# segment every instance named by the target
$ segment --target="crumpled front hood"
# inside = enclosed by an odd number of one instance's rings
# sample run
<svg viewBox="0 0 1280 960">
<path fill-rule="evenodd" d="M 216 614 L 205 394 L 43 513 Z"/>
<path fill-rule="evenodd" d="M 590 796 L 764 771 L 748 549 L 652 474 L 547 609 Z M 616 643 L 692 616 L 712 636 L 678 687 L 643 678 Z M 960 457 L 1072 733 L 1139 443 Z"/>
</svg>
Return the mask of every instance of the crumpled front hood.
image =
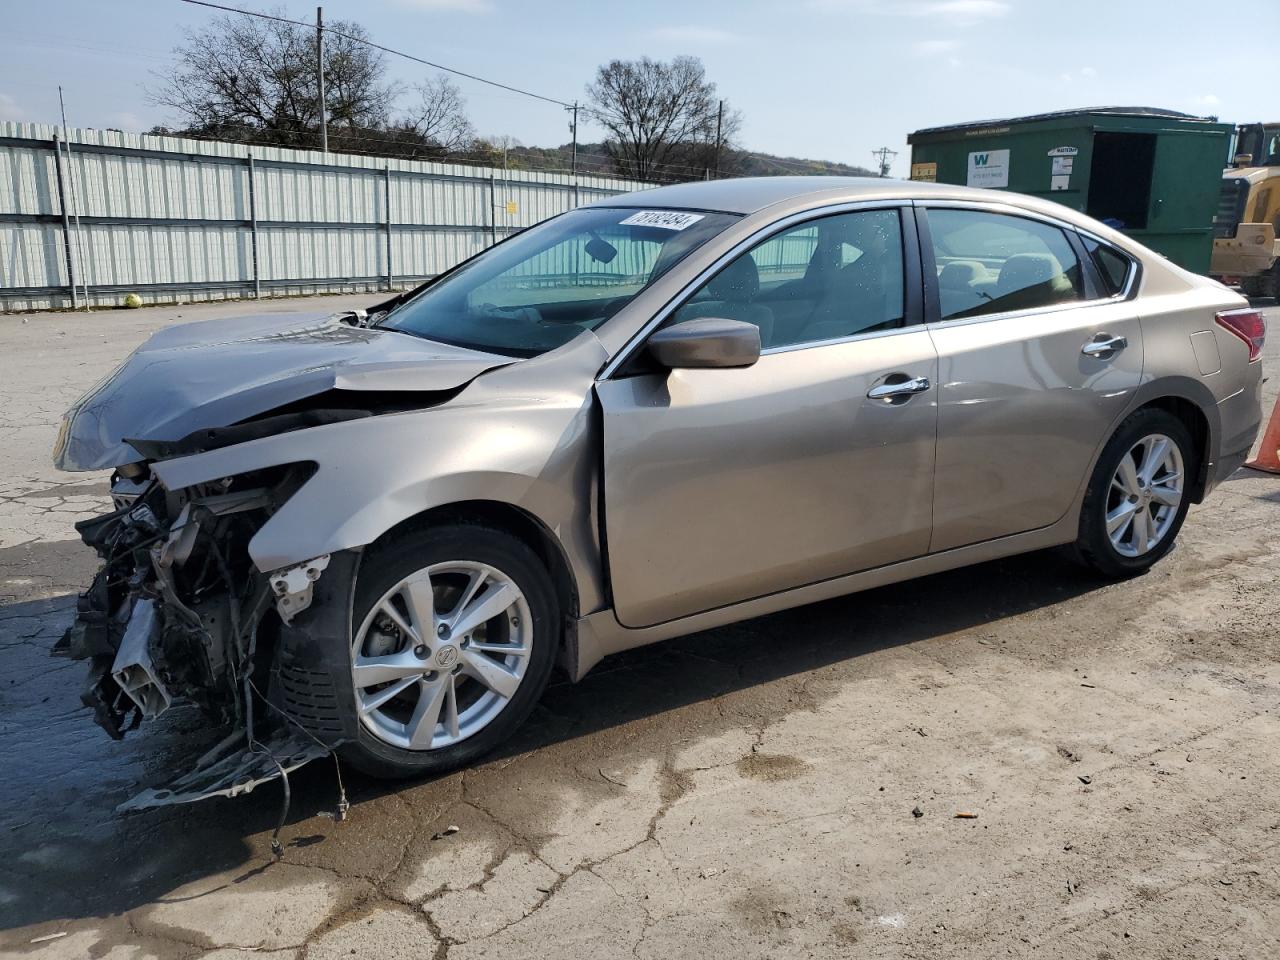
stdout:
<svg viewBox="0 0 1280 960">
<path fill-rule="evenodd" d="M 353 327 L 335 315 L 280 314 L 205 321 L 171 327 L 155 334 L 65 414 L 54 455 L 57 468 L 70 471 L 102 470 L 143 459 L 124 439 L 177 441 L 197 430 L 226 426 L 328 390 L 412 392 L 444 391 L 461 387 L 485 371 L 514 362 L 511 358 L 462 349 L 386 329 Z"/>
</svg>

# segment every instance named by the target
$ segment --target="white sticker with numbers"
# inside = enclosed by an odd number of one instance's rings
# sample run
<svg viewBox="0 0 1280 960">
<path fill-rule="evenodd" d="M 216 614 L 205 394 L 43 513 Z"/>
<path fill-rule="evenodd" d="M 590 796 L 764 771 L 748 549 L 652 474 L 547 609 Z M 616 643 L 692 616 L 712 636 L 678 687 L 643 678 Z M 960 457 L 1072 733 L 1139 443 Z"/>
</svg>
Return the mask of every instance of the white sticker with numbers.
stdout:
<svg viewBox="0 0 1280 960">
<path fill-rule="evenodd" d="M 637 212 L 620 221 L 621 225 L 632 225 L 653 227 L 677 231 L 683 230 L 704 218 L 702 214 L 671 211 L 656 210 Z"/>
</svg>

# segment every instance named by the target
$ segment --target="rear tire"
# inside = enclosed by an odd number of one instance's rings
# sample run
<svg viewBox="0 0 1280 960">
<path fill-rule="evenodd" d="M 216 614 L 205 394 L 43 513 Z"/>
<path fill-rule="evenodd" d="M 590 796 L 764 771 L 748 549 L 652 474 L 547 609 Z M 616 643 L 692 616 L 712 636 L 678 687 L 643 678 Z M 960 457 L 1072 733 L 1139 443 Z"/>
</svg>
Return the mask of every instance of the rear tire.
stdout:
<svg viewBox="0 0 1280 960">
<path fill-rule="evenodd" d="M 1079 561 L 1105 577 L 1117 579 L 1142 575 L 1171 549 L 1189 508 L 1191 480 L 1198 475 L 1199 460 L 1193 439 L 1183 422 L 1165 410 L 1149 408 L 1135 412 L 1121 424 L 1100 455 L 1083 500 L 1075 552 Z"/>
<path fill-rule="evenodd" d="M 339 749 L 345 758 L 362 771 L 378 778 L 395 779 L 442 773 L 470 763 L 507 739 L 530 714 L 547 685 L 560 641 L 560 620 L 555 589 L 546 568 L 527 545 L 504 531 L 473 525 L 452 525 L 408 533 L 366 555 L 357 579 L 349 642 L 352 666 L 345 679 L 351 686 L 356 738 Z M 370 683 L 368 671 L 355 675 L 358 669 L 386 669 L 392 679 Z M 380 703 L 380 696 L 403 686 L 403 691 Z M 451 615 L 458 634 L 450 635 Z"/>
</svg>

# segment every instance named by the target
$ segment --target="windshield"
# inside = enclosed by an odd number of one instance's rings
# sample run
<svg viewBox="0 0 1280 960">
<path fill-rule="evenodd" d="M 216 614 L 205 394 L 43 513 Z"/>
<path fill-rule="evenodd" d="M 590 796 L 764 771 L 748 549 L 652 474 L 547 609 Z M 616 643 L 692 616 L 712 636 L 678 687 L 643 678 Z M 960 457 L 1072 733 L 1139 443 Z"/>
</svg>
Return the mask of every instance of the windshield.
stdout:
<svg viewBox="0 0 1280 960">
<path fill-rule="evenodd" d="M 548 220 L 490 249 L 393 310 L 380 325 L 452 345 L 511 356 L 530 357 L 556 348 L 609 319 L 650 283 L 694 249 L 738 219 L 733 215 L 689 211 L 585 208 Z"/>
</svg>

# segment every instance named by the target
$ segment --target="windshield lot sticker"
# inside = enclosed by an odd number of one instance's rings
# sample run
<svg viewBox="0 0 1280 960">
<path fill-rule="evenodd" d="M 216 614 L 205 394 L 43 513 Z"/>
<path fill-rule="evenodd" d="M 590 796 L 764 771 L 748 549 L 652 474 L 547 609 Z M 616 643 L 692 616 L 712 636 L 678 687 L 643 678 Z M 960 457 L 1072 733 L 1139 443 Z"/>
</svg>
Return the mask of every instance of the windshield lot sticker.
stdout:
<svg viewBox="0 0 1280 960">
<path fill-rule="evenodd" d="M 702 214 L 658 210 L 638 212 L 620 221 L 621 225 L 632 225 L 654 227 L 676 231 L 681 231 L 704 218 Z"/>
<path fill-rule="evenodd" d="M 1009 167 L 1010 149 L 970 152 L 968 158 L 967 185 L 971 187 L 990 188 L 1000 188 L 1007 187 L 1009 183 Z"/>
</svg>

